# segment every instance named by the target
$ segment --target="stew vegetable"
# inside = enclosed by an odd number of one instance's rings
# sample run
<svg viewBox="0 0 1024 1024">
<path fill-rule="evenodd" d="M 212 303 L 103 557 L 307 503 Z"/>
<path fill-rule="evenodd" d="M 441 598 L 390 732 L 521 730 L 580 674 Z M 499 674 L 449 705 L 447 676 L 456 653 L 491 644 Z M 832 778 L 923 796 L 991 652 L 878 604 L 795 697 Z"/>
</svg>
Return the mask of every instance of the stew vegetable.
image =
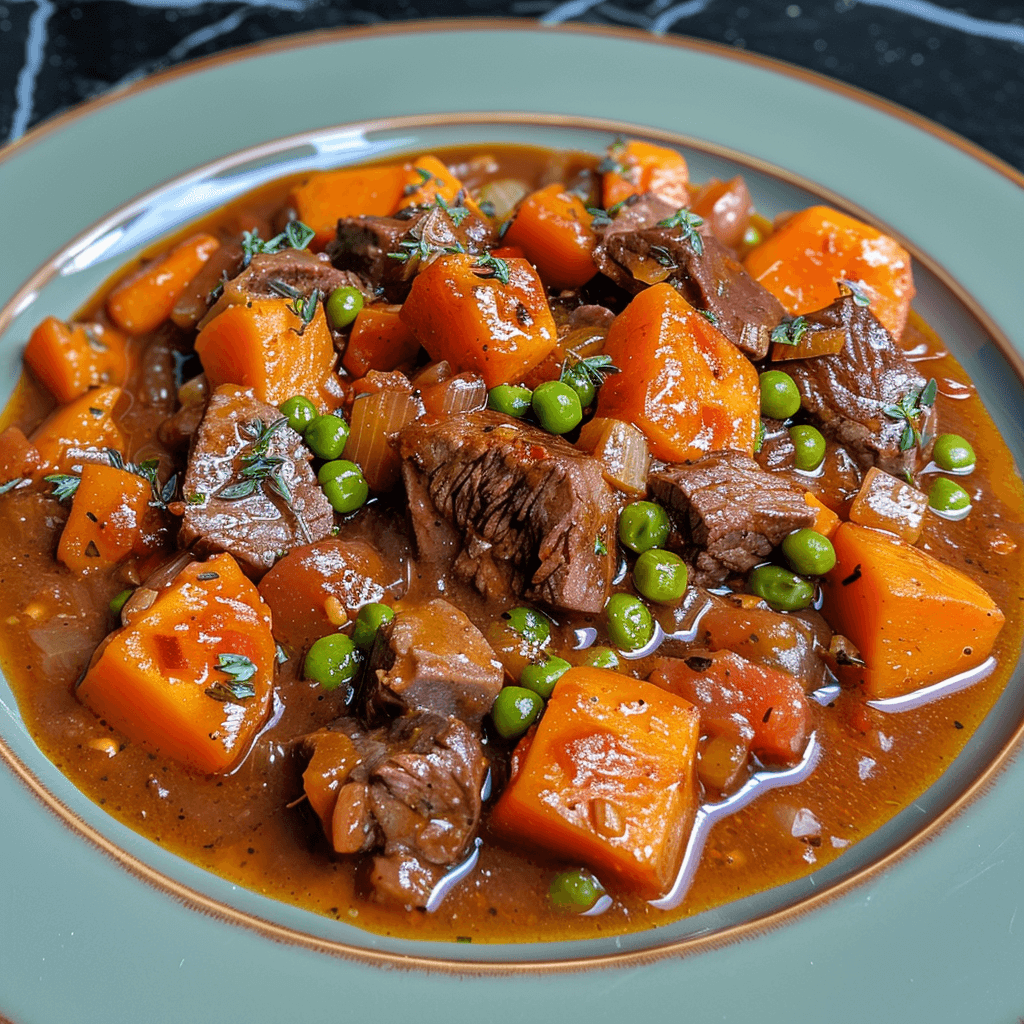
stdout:
<svg viewBox="0 0 1024 1024">
<path fill-rule="evenodd" d="M 648 928 L 802 876 L 836 857 L 916 798 L 946 768 L 1000 694 L 1020 650 L 1022 488 L 1008 452 L 964 373 L 913 309 L 912 260 L 894 238 L 823 205 L 768 220 L 756 213 L 743 178 L 695 184 L 676 150 L 618 139 L 603 157 L 518 147 L 470 148 L 283 180 L 241 199 L 124 271 L 69 322 L 48 316 L 27 341 L 24 373 L 0 432 L 0 629 L 4 666 L 38 745 L 89 797 L 148 838 L 244 886 L 378 932 L 460 941 L 527 941 Z M 732 799 L 759 781 L 777 781 L 748 802 Z"/>
</svg>

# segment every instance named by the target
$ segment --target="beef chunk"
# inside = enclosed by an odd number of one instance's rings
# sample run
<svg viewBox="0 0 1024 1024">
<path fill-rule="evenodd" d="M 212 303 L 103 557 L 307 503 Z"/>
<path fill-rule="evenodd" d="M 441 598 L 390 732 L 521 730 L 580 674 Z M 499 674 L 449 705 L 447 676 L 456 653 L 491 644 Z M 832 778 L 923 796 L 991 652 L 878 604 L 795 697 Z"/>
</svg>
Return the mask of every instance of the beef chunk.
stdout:
<svg viewBox="0 0 1024 1024">
<path fill-rule="evenodd" d="M 495 240 L 494 232 L 488 222 L 471 210 L 464 216 L 459 215 L 457 225 L 448 212 L 439 206 L 425 210 L 407 211 L 409 216 L 389 217 L 351 217 L 338 220 L 336 239 L 326 249 L 335 266 L 358 273 L 383 292 L 389 302 L 401 304 L 407 296 L 416 273 L 446 251 L 462 251 L 473 254 L 484 253 Z"/>
<path fill-rule="evenodd" d="M 694 581 L 703 584 L 722 582 L 730 573 L 744 573 L 768 556 L 773 548 L 793 530 L 811 526 L 814 516 L 801 491 L 777 475 L 763 470 L 749 457 L 739 452 L 725 451 L 710 454 L 695 462 L 668 466 L 651 474 L 649 482 L 650 492 L 673 513 L 683 537 L 684 546 L 696 569 Z"/>
<path fill-rule="evenodd" d="M 348 734 L 360 759 L 340 786 L 332 821 L 331 843 L 339 854 L 380 851 L 375 858 L 371 880 L 377 895 L 384 900 L 423 907 L 446 870 L 466 857 L 477 830 L 481 809 L 481 793 L 488 765 L 477 735 L 459 719 L 421 713 L 396 719 L 387 726 L 367 731 L 353 718 L 338 719 L 330 728 Z M 323 731 L 307 737 L 304 746 L 310 755 Z"/>
<path fill-rule="evenodd" d="M 927 382 L 867 306 L 858 305 L 853 296 L 846 296 L 805 318 L 810 329 L 842 329 L 848 337 L 842 350 L 836 354 L 786 362 L 783 368 L 793 377 L 801 391 L 803 408 L 815 418 L 824 432 L 846 447 L 863 470 L 874 466 L 898 477 L 915 470 L 919 459 L 926 459 L 931 447 L 900 449 L 906 421 L 888 416 L 884 410 L 925 387 Z M 914 422 L 924 436 L 934 435 L 934 409 L 927 406 Z"/>
<path fill-rule="evenodd" d="M 503 683 L 503 667 L 481 633 L 461 610 L 439 597 L 423 605 L 405 608 L 397 613 L 392 623 L 382 629 L 364 678 L 367 715 L 374 721 L 400 713 L 423 711 L 446 716 L 453 715 L 470 724 L 478 725 L 491 706 Z"/>
<path fill-rule="evenodd" d="M 219 388 L 211 397 L 190 454 L 183 488 L 184 516 L 179 536 L 181 546 L 191 546 L 202 556 L 224 551 L 233 555 L 250 574 L 262 575 L 288 549 L 326 537 L 334 527 L 333 511 L 308 464 L 311 456 L 298 435 L 285 424 L 275 429 L 260 454 L 257 435 L 282 419 L 278 410 L 256 399 L 251 392 L 230 385 Z M 256 480 L 250 490 L 241 474 L 258 456 L 267 459 L 292 497 L 288 501 L 272 487 L 269 479 Z"/>
<path fill-rule="evenodd" d="M 599 463 L 560 438 L 494 412 L 480 411 L 431 423 L 415 423 L 400 434 L 399 446 L 407 490 L 420 500 L 410 500 L 418 544 L 429 551 L 436 518 L 447 521 L 461 534 L 462 545 L 454 561 L 455 572 L 488 596 L 510 603 L 517 594 L 567 610 L 596 615 L 604 606 L 612 573 L 616 506 Z"/>
<path fill-rule="evenodd" d="M 731 342 L 756 360 L 767 354 L 772 331 L 784 318 L 785 310 L 774 296 L 754 280 L 718 239 L 702 232 L 696 248 L 675 229 L 656 225 L 630 231 L 609 230 L 595 252 L 595 261 L 602 272 L 628 291 L 635 293 L 652 284 L 664 281 L 671 283 L 693 307 L 711 313 L 718 328 Z M 619 217 L 613 226 L 617 230 Z"/>
</svg>

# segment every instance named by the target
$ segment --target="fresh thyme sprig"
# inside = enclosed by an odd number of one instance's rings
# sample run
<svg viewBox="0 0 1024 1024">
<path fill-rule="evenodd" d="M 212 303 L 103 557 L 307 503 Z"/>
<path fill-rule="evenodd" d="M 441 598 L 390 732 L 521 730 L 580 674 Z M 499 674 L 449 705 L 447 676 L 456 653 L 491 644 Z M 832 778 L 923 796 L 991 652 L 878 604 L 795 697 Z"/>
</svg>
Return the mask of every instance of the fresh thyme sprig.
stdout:
<svg viewBox="0 0 1024 1024">
<path fill-rule="evenodd" d="M 570 372 L 582 375 L 596 388 L 601 388 L 607 376 L 621 372 L 617 366 L 613 365 L 611 356 L 600 354 L 575 360 L 568 358 L 563 362 L 559 380 L 564 381 Z"/>
<path fill-rule="evenodd" d="M 242 426 L 241 431 L 250 439 L 248 452 L 240 457 L 242 467 L 239 473 L 240 480 L 223 488 L 218 492 L 217 497 L 226 500 L 238 500 L 252 496 L 264 483 L 290 505 L 292 501 L 292 493 L 281 471 L 286 461 L 285 456 L 267 454 L 271 438 L 288 422 L 284 416 L 267 425 L 261 418 Z"/>
<path fill-rule="evenodd" d="M 215 682 L 204 691 L 207 696 L 222 702 L 240 703 L 255 696 L 255 687 L 253 682 L 256 672 L 256 667 L 248 657 L 235 653 L 223 653 L 218 656 L 216 669 L 226 674 L 229 678 L 228 682 Z"/>
<path fill-rule="evenodd" d="M 870 305 L 870 299 L 859 283 L 844 279 L 836 280 L 842 295 L 848 294 L 852 296 L 856 305 L 866 307 Z"/>
<path fill-rule="evenodd" d="M 806 319 L 802 315 L 794 318 L 788 318 L 773 329 L 770 339 L 772 343 L 793 346 L 798 345 L 808 330 Z"/>
<path fill-rule="evenodd" d="M 497 280 L 503 285 L 509 285 L 510 271 L 506 260 L 488 253 L 479 257 L 472 265 L 477 277 L 485 278 L 493 278 Z"/>
<path fill-rule="evenodd" d="M 54 485 L 51 495 L 59 501 L 63 502 L 72 498 L 76 492 L 81 481 L 80 475 L 66 474 L 52 474 L 44 477 L 45 481 Z"/>
<path fill-rule="evenodd" d="M 302 323 L 302 327 L 296 332 L 300 337 L 304 330 L 312 321 L 316 313 L 322 295 L 318 288 L 313 288 L 309 295 L 305 295 L 298 289 L 277 278 L 267 280 L 269 287 L 278 295 L 292 300 L 288 307 Z"/>
<path fill-rule="evenodd" d="M 679 237 L 688 243 L 693 250 L 698 256 L 704 253 L 704 243 L 698 230 L 704 223 L 704 219 L 698 215 L 693 213 L 687 207 L 682 207 L 669 217 L 657 222 L 657 226 L 672 229 L 678 229 Z"/>
<path fill-rule="evenodd" d="M 285 248 L 304 249 L 315 236 L 315 231 L 301 221 L 295 220 L 289 222 L 284 231 L 266 241 L 261 239 L 258 230 L 243 233 L 242 241 L 243 259 L 242 268 L 248 267 L 253 256 L 260 254 L 273 254 Z"/>
<path fill-rule="evenodd" d="M 470 215 L 470 210 L 457 201 L 455 205 L 449 205 L 439 192 L 435 197 L 434 203 L 435 207 L 446 213 L 456 228 L 460 226 L 464 219 Z"/>
<path fill-rule="evenodd" d="M 913 389 L 896 404 L 885 406 L 882 411 L 891 419 L 904 421 L 904 426 L 899 445 L 901 451 L 906 452 L 915 446 L 919 447 L 927 443 L 927 438 L 923 435 L 918 426 L 919 419 L 934 404 L 937 394 L 937 381 L 932 377 L 922 389 Z"/>
</svg>

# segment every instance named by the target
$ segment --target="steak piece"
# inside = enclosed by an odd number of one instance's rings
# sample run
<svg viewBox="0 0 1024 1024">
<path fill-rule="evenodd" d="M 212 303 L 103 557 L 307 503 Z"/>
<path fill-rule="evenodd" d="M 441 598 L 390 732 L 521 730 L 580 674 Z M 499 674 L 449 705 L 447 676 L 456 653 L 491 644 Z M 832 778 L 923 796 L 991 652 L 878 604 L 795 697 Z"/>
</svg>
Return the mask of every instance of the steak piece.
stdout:
<svg viewBox="0 0 1024 1024">
<path fill-rule="evenodd" d="M 423 908 L 435 886 L 449 868 L 466 857 L 478 829 L 482 803 L 481 793 L 488 766 L 478 735 L 459 719 L 421 713 L 395 719 L 387 726 L 367 731 L 355 718 L 340 718 L 328 728 L 345 732 L 354 744 L 360 759 L 339 787 L 329 838 L 337 853 L 350 854 L 378 851 L 370 878 L 379 899 Z M 309 756 L 326 730 L 308 736 L 302 745 Z"/>
<path fill-rule="evenodd" d="M 594 615 L 603 609 L 612 575 L 616 505 L 599 463 L 562 439 L 492 411 L 479 411 L 430 423 L 417 422 L 400 433 L 399 446 L 418 546 L 425 551 L 438 550 L 432 536 L 438 517 L 454 527 L 462 540 L 454 561 L 454 571 L 486 595 L 510 603 L 515 595 L 571 611 Z"/>
<path fill-rule="evenodd" d="M 697 248 L 676 228 L 650 226 L 628 231 L 618 230 L 619 217 L 595 251 L 594 258 L 600 270 L 627 291 L 637 293 L 652 284 L 666 281 L 674 286 L 693 307 L 710 313 L 717 328 L 734 344 L 754 359 L 762 359 L 768 351 L 772 331 L 784 318 L 785 310 L 776 298 L 752 278 L 722 243 L 712 235 L 701 230 Z"/>
<path fill-rule="evenodd" d="M 692 560 L 695 568 L 694 582 L 705 585 L 721 582 L 732 573 L 743 574 L 765 558 L 791 531 L 812 525 L 815 515 L 805 501 L 803 492 L 777 475 L 763 470 L 745 454 L 733 451 L 710 453 L 696 462 L 671 465 L 650 474 L 649 483 L 650 492 L 674 514 L 687 557 Z"/>
<path fill-rule="evenodd" d="M 406 607 L 399 611 L 392 622 L 381 630 L 364 677 L 365 716 L 372 722 L 415 711 L 455 717 L 477 727 L 502 687 L 504 670 L 483 635 L 462 611 L 443 599 L 438 598 L 419 606 Z"/>
<path fill-rule="evenodd" d="M 887 415 L 884 409 L 896 405 L 915 392 L 920 393 L 927 382 L 867 306 L 860 306 L 850 294 L 805 317 L 809 329 L 843 329 L 848 339 L 838 354 L 784 362 L 783 367 L 793 378 L 801 391 L 803 408 L 818 422 L 824 432 L 846 447 L 863 470 L 874 466 L 897 477 L 916 470 L 919 461 L 927 461 L 932 443 L 900 450 L 907 421 Z M 924 407 L 914 421 L 922 436 L 931 437 L 934 433 L 935 414 L 933 407 Z"/>
<path fill-rule="evenodd" d="M 290 548 L 328 537 L 334 525 L 333 511 L 308 464 L 312 456 L 297 433 L 285 424 L 277 409 L 256 399 L 251 391 L 227 384 L 217 389 L 211 396 L 190 453 L 183 488 L 184 516 L 179 535 L 180 546 L 192 546 L 200 558 L 226 550 L 253 576 L 261 576 Z M 257 480 L 241 476 L 243 470 L 254 467 L 256 459 L 266 460 L 290 495 L 289 501 L 274 489 L 270 476 Z"/>
<path fill-rule="evenodd" d="M 343 218 L 338 221 L 336 239 L 327 246 L 327 252 L 336 267 L 359 274 L 370 282 L 372 288 L 382 290 L 389 303 L 402 303 L 406 298 L 416 274 L 444 252 L 461 251 L 472 254 L 483 254 L 497 239 L 489 223 L 473 211 L 457 215 L 458 224 L 444 208 L 434 206 L 426 210 L 416 209 L 408 211 L 406 216 L 388 217 L 367 216 Z"/>
</svg>

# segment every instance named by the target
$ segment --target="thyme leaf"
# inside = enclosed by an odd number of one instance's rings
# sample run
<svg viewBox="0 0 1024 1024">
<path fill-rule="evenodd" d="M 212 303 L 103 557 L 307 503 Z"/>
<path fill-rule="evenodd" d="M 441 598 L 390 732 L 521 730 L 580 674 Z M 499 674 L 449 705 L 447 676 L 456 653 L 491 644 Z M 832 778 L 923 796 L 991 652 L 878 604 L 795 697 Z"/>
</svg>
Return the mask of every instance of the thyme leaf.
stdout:
<svg viewBox="0 0 1024 1024">
<path fill-rule="evenodd" d="M 479 257 L 472 265 L 473 269 L 477 272 L 477 276 L 483 278 L 492 278 L 497 279 L 501 285 L 509 285 L 510 273 L 507 261 L 489 253 Z"/>
<path fill-rule="evenodd" d="M 435 197 L 435 207 L 445 212 L 456 228 L 458 228 L 466 217 L 468 217 L 471 211 L 463 205 L 459 204 L 452 206 L 448 204 L 439 192 Z"/>
<path fill-rule="evenodd" d="M 218 656 L 216 668 L 230 677 L 227 683 L 219 681 L 214 683 L 204 691 L 206 695 L 218 701 L 240 703 L 255 696 L 255 687 L 252 681 L 256 673 L 256 667 L 248 657 L 235 653 L 223 653 Z"/>
<path fill-rule="evenodd" d="M 937 394 L 937 381 L 932 377 L 922 389 L 913 389 L 900 399 L 898 403 L 882 407 L 884 414 L 891 419 L 905 422 L 899 444 L 900 450 L 904 452 L 927 442 L 919 429 L 918 422 L 921 416 L 934 404 Z"/>
<path fill-rule="evenodd" d="M 785 320 L 772 330 L 771 343 L 794 346 L 798 345 L 806 333 L 808 329 L 805 317 L 800 316 Z"/>
<path fill-rule="evenodd" d="M 703 255 L 704 249 L 703 241 L 698 230 L 704 223 L 704 219 L 698 215 L 693 213 L 686 207 L 682 207 L 673 215 L 658 222 L 656 226 L 677 230 L 681 239 L 688 243 L 697 255 Z"/>
<path fill-rule="evenodd" d="M 617 366 L 613 365 L 611 357 L 607 355 L 596 355 L 573 361 L 569 358 L 564 361 L 559 379 L 564 381 L 569 370 L 582 374 L 595 388 L 599 388 L 604 382 L 607 376 L 621 372 Z"/>
<path fill-rule="evenodd" d="M 866 307 L 870 305 L 870 300 L 860 283 L 844 279 L 840 279 L 836 282 L 839 286 L 841 294 L 845 295 L 848 294 L 852 296 L 856 305 Z"/>
<path fill-rule="evenodd" d="M 62 474 L 52 474 L 44 477 L 45 481 L 54 484 L 52 496 L 61 502 L 71 499 L 76 492 L 81 480 L 80 475 Z"/>
<path fill-rule="evenodd" d="M 257 230 L 243 232 L 242 241 L 243 259 L 242 268 L 248 267 L 253 256 L 260 254 L 273 254 L 285 248 L 304 249 L 315 236 L 315 232 L 309 226 L 298 220 L 289 221 L 284 231 L 266 241 L 262 240 Z"/>
<path fill-rule="evenodd" d="M 221 489 L 216 496 L 224 500 L 237 500 L 254 495 L 264 483 L 290 505 L 293 496 L 283 474 L 283 468 L 287 460 L 284 456 L 267 454 L 271 438 L 288 422 L 284 416 L 269 424 L 260 419 L 244 425 L 241 430 L 249 440 L 248 451 L 240 457 L 241 467 L 238 481 Z"/>
<path fill-rule="evenodd" d="M 26 481 L 26 478 L 21 477 L 17 477 L 0 485 L 0 495 L 4 494 L 14 489 Z"/>
</svg>

